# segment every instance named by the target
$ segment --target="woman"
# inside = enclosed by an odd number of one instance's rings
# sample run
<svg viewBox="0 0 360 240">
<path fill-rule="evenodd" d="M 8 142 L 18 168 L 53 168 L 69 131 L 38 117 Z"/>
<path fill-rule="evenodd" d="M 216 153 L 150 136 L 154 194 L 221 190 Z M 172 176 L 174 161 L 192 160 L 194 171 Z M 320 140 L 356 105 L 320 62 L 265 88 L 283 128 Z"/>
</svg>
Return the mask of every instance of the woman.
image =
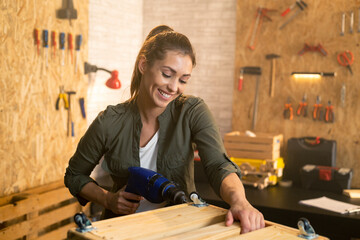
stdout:
<svg viewBox="0 0 360 240">
<path fill-rule="evenodd" d="M 127 169 L 132 166 L 140 166 L 159 172 L 167 178 L 175 182 L 188 194 L 195 190 L 193 171 L 193 143 L 197 147 L 206 173 L 213 188 L 231 207 L 226 218 L 226 225 L 231 225 L 235 219 L 241 222 L 242 232 L 247 232 L 264 227 L 264 220 L 262 214 L 250 205 L 246 199 L 244 189 L 240 179 L 240 169 L 228 159 L 216 124 L 207 106 L 201 99 L 191 96 L 182 95 L 191 76 L 192 68 L 196 65 L 194 52 L 188 37 L 174 31 L 170 28 L 162 25 L 153 29 L 146 39 L 139 53 L 135 65 L 131 85 L 131 98 L 124 103 L 109 107 L 96 118 L 80 141 L 77 150 L 70 160 L 65 176 L 65 184 L 73 195 L 77 197 L 84 206 L 89 200 L 105 206 L 105 216 L 110 217 L 116 215 L 134 213 L 142 203 L 138 203 L 143 197 L 124 191 L 129 174 Z M 103 166 L 110 174 L 115 183 L 111 192 L 99 187 L 94 180 L 89 177 L 90 173 L 98 163 L 101 156 L 104 156 Z"/>
</svg>

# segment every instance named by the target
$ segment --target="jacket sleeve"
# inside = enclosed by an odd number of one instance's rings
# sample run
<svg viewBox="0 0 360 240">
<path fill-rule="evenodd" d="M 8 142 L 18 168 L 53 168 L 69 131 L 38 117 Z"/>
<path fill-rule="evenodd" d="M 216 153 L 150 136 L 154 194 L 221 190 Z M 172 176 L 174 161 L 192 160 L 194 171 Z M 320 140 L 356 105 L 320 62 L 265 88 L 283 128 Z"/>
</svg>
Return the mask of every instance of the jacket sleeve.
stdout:
<svg viewBox="0 0 360 240">
<path fill-rule="evenodd" d="M 99 162 L 105 151 L 105 142 L 106 140 L 103 121 L 102 118 L 102 114 L 98 114 L 100 115 L 95 119 L 79 142 L 76 151 L 69 161 L 68 167 L 67 167 L 64 178 L 65 186 L 69 188 L 70 193 L 77 198 L 81 205 L 85 205 L 88 201 L 80 196 L 78 196 L 83 186 L 90 182 L 94 182 L 97 184 L 95 180 L 90 177 L 91 172 Z"/>
<path fill-rule="evenodd" d="M 199 155 L 206 174 L 211 185 L 215 192 L 220 196 L 220 188 L 223 180 L 229 173 L 236 173 L 241 178 L 240 168 L 230 160 L 226 153 L 220 133 L 213 117 L 207 105 L 200 98 L 199 102 L 193 105 L 189 114 L 190 125 L 193 139 L 199 152 Z"/>
</svg>

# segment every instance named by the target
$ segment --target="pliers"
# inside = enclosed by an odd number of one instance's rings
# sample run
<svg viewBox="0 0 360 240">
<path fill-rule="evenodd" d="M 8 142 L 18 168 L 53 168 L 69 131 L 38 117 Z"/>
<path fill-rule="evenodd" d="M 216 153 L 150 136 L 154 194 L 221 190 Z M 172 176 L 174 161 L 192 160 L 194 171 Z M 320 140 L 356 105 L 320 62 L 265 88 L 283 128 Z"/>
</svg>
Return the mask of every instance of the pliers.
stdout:
<svg viewBox="0 0 360 240">
<path fill-rule="evenodd" d="M 296 114 L 298 115 L 296 116 L 301 116 L 306 117 L 307 115 L 307 105 L 308 105 L 306 100 L 307 98 L 306 94 L 304 94 L 304 95 L 301 102 L 299 103 Z"/>
<path fill-rule="evenodd" d="M 64 87 L 63 85 L 59 87 L 59 90 L 60 92 L 56 101 L 56 106 L 55 104 L 56 110 L 60 110 L 59 109 L 60 100 L 63 100 L 64 104 L 64 108 L 67 109 L 69 108 L 69 102 L 68 102 L 66 93 L 65 92 Z"/>
<path fill-rule="evenodd" d="M 331 105 L 331 101 L 328 101 L 328 106 L 326 107 L 325 122 L 329 123 L 333 123 L 335 119 L 334 111 L 333 110 L 334 108 L 332 104 Z"/>
<path fill-rule="evenodd" d="M 291 102 L 290 97 L 288 97 L 287 102 L 285 105 L 285 108 L 283 113 L 284 119 L 287 119 L 292 120 L 293 118 L 293 110 Z"/>
<path fill-rule="evenodd" d="M 321 97 L 319 96 L 317 96 L 316 101 L 315 105 L 314 103 L 313 115 L 313 119 L 314 121 L 317 120 L 322 120 L 323 118 L 323 111 L 321 101 Z"/>
</svg>

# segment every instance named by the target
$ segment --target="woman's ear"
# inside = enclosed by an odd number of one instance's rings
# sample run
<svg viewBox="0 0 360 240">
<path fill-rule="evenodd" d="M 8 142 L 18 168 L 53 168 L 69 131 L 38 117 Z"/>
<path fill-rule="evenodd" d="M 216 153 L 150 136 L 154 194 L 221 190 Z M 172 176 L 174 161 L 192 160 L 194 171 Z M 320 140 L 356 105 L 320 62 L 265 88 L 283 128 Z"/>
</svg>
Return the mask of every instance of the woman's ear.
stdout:
<svg viewBox="0 0 360 240">
<path fill-rule="evenodd" d="M 147 62 L 146 64 L 146 58 L 144 57 L 140 57 L 138 65 L 138 68 L 141 74 L 144 74 L 144 72 L 146 69 Z"/>
</svg>

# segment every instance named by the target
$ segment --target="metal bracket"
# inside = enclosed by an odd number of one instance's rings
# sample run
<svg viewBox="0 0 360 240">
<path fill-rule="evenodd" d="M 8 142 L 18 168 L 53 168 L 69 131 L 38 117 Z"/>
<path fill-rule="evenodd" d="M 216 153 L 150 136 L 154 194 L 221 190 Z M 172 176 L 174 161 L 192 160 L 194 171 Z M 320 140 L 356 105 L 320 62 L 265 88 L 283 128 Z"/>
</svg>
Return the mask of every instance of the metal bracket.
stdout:
<svg viewBox="0 0 360 240">
<path fill-rule="evenodd" d="M 74 216 L 74 220 L 77 225 L 80 227 L 75 229 L 77 230 L 76 231 L 83 233 L 85 232 L 89 232 L 97 228 L 93 227 L 90 221 L 86 216 L 84 213 L 80 212 L 81 213 L 76 213 Z"/>
</svg>

